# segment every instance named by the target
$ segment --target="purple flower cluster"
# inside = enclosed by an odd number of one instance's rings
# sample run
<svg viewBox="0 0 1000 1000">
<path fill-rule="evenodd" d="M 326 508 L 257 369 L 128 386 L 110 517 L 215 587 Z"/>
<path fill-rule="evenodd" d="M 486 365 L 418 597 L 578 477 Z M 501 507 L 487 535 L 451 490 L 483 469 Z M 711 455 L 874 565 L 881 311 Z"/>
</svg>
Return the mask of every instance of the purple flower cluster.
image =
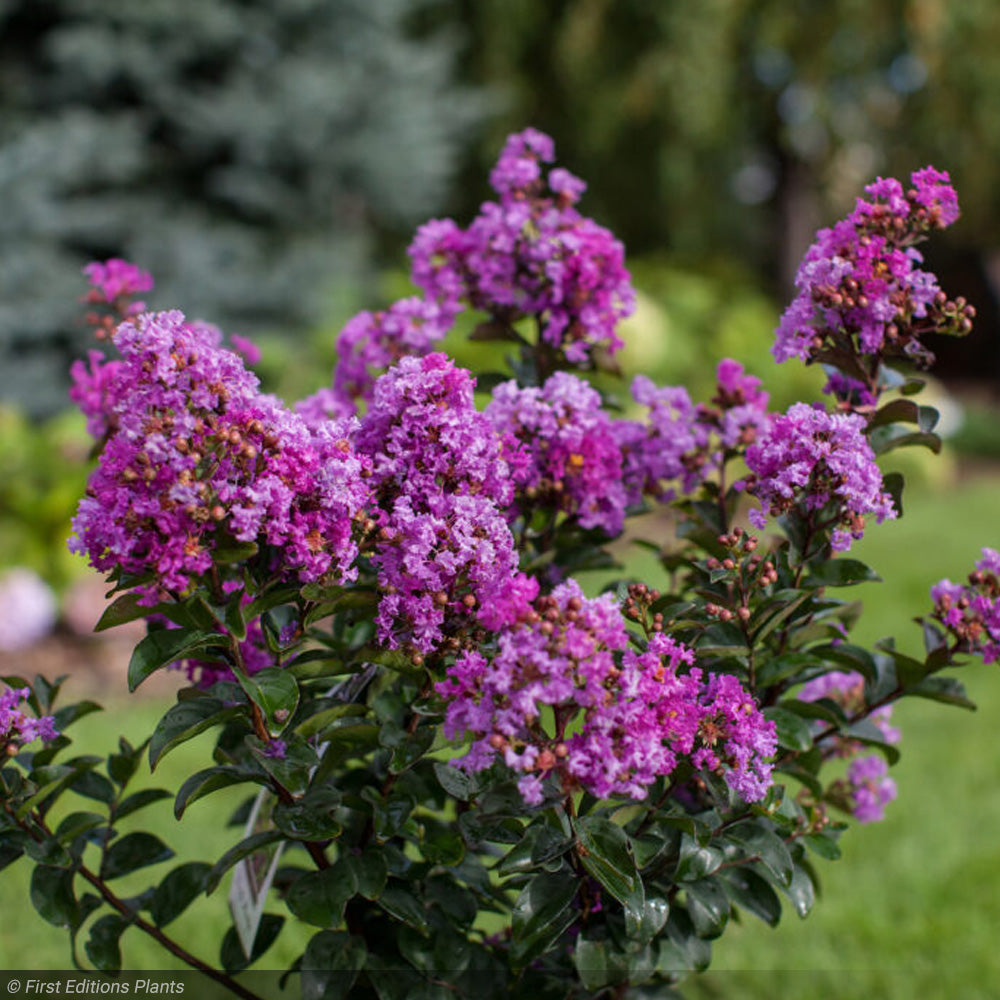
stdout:
<svg viewBox="0 0 1000 1000">
<path fill-rule="evenodd" d="M 632 383 L 632 393 L 634 400 L 650 409 L 645 420 L 620 420 L 615 422 L 614 432 L 623 453 L 623 478 L 629 503 L 637 503 L 645 493 L 662 500 L 673 499 L 678 483 L 682 492 L 691 492 L 702 479 L 702 463 L 690 460 L 698 452 L 700 436 L 696 427 L 697 411 L 686 389 L 679 387 L 657 387 L 647 376 L 637 376 Z"/>
<path fill-rule="evenodd" d="M 373 560 L 383 592 L 376 621 L 380 641 L 394 647 L 408 642 L 424 654 L 474 624 L 484 610 L 490 621 L 515 617 L 535 593 L 533 585 L 517 578 L 518 557 L 503 511 L 513 501 L 514 491 L 502 439 L 486 416 L 475 410 L 473 378 L 441 353 L 419 358 L 405 358 L 376 382 L 371 403 L 356 438 L 359 451 L 371 459 L 378 545 Z"/>
<path fill-rule="evenodd" d="M 145 302 L 131 300 L 133 296 L 151 290 L 154 284 L 151 274 L 124 260 L 114 258 L 101 262 L 92 262 L 84 267 L 83 271 L 92 287 L 86 301 L 111 306 L 124 316 L 137 314 L 145 310 Z"/>
<path fill-rule="evenodd" d="M 30 688 L 8 688 L 0 692 L 0 750 L 14 751 L 38 738 L 44 741 L 51 741 L 59 735 L 54 724 L 54 717 L 50 716 L 36 717 L 25 714 L 19 706 L 28 699 L 31 693 Z"/>
<path fill-rule="evenodd" d="M 985 547 L 974 571 L 970 574 L 966 585 L 956 584 L 945 578 L 931 587 L 931 596 L 934 603 L 933 615 L 960 644 L 964 650 L 981 655 L 986 665 L 1000 660 L 1000 553 Z"/>
<path fill-rule="evenodd" d="M 630 503 L 637 502 L 644 493 L 666 501 L 678 493 L 690 493 L 714 470 L 720 468 L 726 459 L 745 450 L 767 426 L 768 397 L 758 378 L 745 372 L 742 365 L 731 359 L 724 359 L 718 364 L 716 393 L 708 404 L 693 404 L 686 390 L 680 387 L 658 387 L 644 375 L 633 380 L 632 393 L 635 400 L 650 409 L 645 421 L 621 420 L 615 423 L 614 432 L 624 455 L 624 481 Z"/>
<path fill-rule="evenodd" d="M 635 296 L 624 263 L 624 249 L 608 230 L 581 215 L 574 207 L 585 189 L 584 183 L 562 168 L 545 171 L 542 165 L 555 159 L 553 140 L 532 128 L 510 136 L 490 177 L 499 202 L 486 202 L 466 231 L 450 220 L 433 220 L 419 229 L 410 248 L 413 281 L 450 312 L 462 301 L 510 324 L 526 316 L 538 317 L 541 339 L 575 365 L 585 362 L 596 347 L 612 352 L 623 345 L 616 331 L 617 323 L 633 311 Z"/>
<path fill-rule="evenodd" d="M 855 817 L 862 823 L 878 821 L 884 818 L 884 806 L 896 797 L 896 784 L 888 775 L 887 764 L 879 754 L 862 754 L 863 746 L 859 741 L 836 735 L 823 744 L 822 751 L 825 758 L 854 758 L 848 767 L 846 783 L 836 782 L 835 789 L 843 794 Z M 830 699 L 842 708 L 847 717 L 854 719 L 866 718 L 878 728 L 884 741 L 893 744 L 899 742 L 901 733 L 890 722 L 892 706 L 884 706 L 871 712 L 867 711 L 864 677 L 855 671 L 832 671 L 821 675 L 808 682 L 800 689 L 798 697 L 805 701 L 815 701 L 824 698 Z M 823 723 L 817 722 L 815 727 L 822 728 Z"/>
<path fill-rule="evenodd" d="M 517 489 L 516 512 L 524 513 L 536 505 L 551 506 L 575 517 L 583 528 L 599 528 L 611 536 L 621 532 L 627 498 L 622 480 L 622 456 L 610 418 L 601 407 L 600 394 L 581 379 L 564 372 L 556 372 L 540 387 L 519 388 L 514 380 L 495 387 L 486 414 L 500 433 L 509 435 L 520 444 L 525 460 L 513 468 Z"/>
<path fill-rule="evenodd" d="M 796 507 L 810 515 L 831 507 L 817 529 L 833 528 L 831 543 L 834 550 L 844 551 L 863 534 L 865 516 L 874 515 L 879 523 L 897 516 L 890 497 L 883 489 L 882 475 L 872 450 L 864 435 L 865 419 L 858 414 L 830 414 L 821 408 L 799 403 L 793 405 L 786 414 L 776 414 L 758 441 L 747 449 L 746 462 L 751 474 L 746 485 L 748 492 L 760 499 L 762 510 L 751 510 L 748 517 L 754 526 L 763 529 L 767 516 L 781 515 Z"/>
<path fill-rule="evenodd" d="M 466 755 L 454 763 L 474 772 L 488 767 L 499 754 L 510 768 L 522 774 L 518 784 L 526 803 L 538 805 L 544 798 L 544 778 L 556 776 L 563 792 L 582 787 L 600 798 L 622 795 L 641 800 L 657 777 L 671 774 L 682 757 L 689 757 L 695 765 L 723 773 L 728 783 L 749 801 L 761 799 L 769 785 L 771 769 L 766 760 L 776 749 L 774 729 L 735 678 L 714 674 L 704 683 L 691 650 L 664 634 L 655 634 L 643 654 L 628 648 L 628 637 L 619 607 L 610 594 L 587 600 L 576 582 L 571 579 L 537 601 L 535 613 L 499 633 L 496 655 L 490 661 L 479 649 L 465 650 L 436 689 L 448 702 L 444 730 L 451 739 L 471 732 L 476 738 Z M 549 734 L 541 724 L 544 705 L 553 713 L 554 731 Z"/>
<path fill-rule="evenodd" d="M 452 325 L 457 306 L 451 309 L 417 297 L 408 297 L 394 303 L 383 312 L 360 312 L 346 324 L 338 336 L 336 345 L 338 360 L 334 375 L 333 394 L 353 411 L 358 399 L 370 402 L 376 377 L 405 356 L 421 357 L 431 352 L 433 344 L 444 336 Z"/>
<path fill-rule="evenodd" d="M 352 426 L 329 423 L 312 432 L 303 420 L 257 390 L 257 381 L 235 354 L 220 347 L 218 330 L 203 324 L 191 324 L 177 311 L 141 315 L 118 326 L 113 340 L 123 358 L 107 385 L 112 430 L 75 519 L 71 548 L 87 554 L 95 568 L 139 574 L 153 570 L 167 592 L 180 592 L 212 566 L 212 549 L 227 536 L 277 548 L 281 567 L 308 581 L 332 572 L 344 580 L 355 577 L 353 523 L 367 499 L 366 462 L 355 454 L 349 440 Z"/>
<path fill-rule="evenodd" d="M 948 303 L 933 274 L 921 270 L 922 256 L 914 247 L 929 231 L 950 225 L 958 216 L 957 198 L 946 173 L 928 167 L 913 174 L 909 191 L 894 179 L 879 179 L 866 188 L 866 198 L 859 198 L 853 213 L 830 228 L 821 230 L 805 256 L 795 280 L 798 294 L 781 318 L 772 354 L 780 362 L 796 356 L 806 361 L 834 359 L 839 355 L 903 355 L 927 362 L 931 357 L 918 338 L 929 332 L 953 328 L 955 332 L 971 330 L 971 314 L 962 303 Z"/>
<path fill-rule="evenodd" d="M 55 624 L 57 613 L 56 599 L 50 587 L 32 570 L 18 566 L 0 574 L 0 652 L 10 652 L 28 647 L 48 634 Z"/>
</svg>

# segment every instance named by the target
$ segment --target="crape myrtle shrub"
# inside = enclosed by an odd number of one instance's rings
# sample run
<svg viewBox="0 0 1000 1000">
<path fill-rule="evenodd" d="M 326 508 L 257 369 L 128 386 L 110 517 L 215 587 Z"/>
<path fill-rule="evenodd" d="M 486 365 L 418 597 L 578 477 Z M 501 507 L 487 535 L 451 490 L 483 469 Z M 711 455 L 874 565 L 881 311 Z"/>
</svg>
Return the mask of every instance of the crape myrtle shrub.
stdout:
<svg viewBox="0 0 1000 1000">
<path fill-rule="evenodd" d="M 917 403 L 929 335 L 968 333 L 973 309 L 941 292 L 915 246 L 959 215 L 947 175 L 931 168 L 869 185 L 850 216 L 818 234 L 799 271 L 798 290 L 777 331 L 775 357 L 825 366 L 827 399 L 772 413 L 762 383 L 732 359 L 721 360 L 710 400 L 637 377 L 628 414 L 609 406 L 584 375 L 609 364 L 633 300 L 620 243 L 577 209 L 585 184 L 553 162 L 552 140 L 530 129 L 510 137 L 490 178 L 495 195 L 465 227 L 446 219 L 421 226 L 409 250 L 418 294 L 350 321 L 340 334 L 333 383 L 292 408 L 258 389 L 251 343 L 175 312 L 144 311 L 150 275 L 118 259 L 89 266 L 91 321 L 103 345 L 73 367 L 74 391 L 96 441 L 97 463 L 76 516 L 72 546 L 108 575 L 115 597 L 98 628 L 144 617 L 149 626 L 128 667 L 132 690 L 158 669 L 182 670 L 190 681 L 145 743 L 74 759 L 67 730 L 93 703 L 54 708 L 59 683 L 8 677 L 0 717 L 5 756 L 0 859 L 33 864 L 31 900 L 44 918 L 67 929 L 97 969 L 120 969 L 122 933 L 149 933 L 244 996 L 253 996 L 231 976 L 263 955 L 289 919 L 314 929 L 292 971 L 309 997 L 668 996 L 683 976 L 710 964 L 711 944 L 738 912 L 777 925 L 785 907 L 805 916 L 815 902 L 818 864 L 836 858 L 848 822 L 879 820 L 896 791 L 887 769 L 899 756 L 891 706 L 910 695 L 971 708 L 959 680 L 941 672 L 975 653 L 989 663 L 1000 655 L 1000 557 L 988 548 L 965 584 L 941 581 L 927 602 L 921 658 L 899 652 L 890 638 L 868 650 L 850 639 L 861 608 L 841 593 L 876 574 L 846 553 L 867 529 L 902 514 L 902 478 L 880 474 L 878 456 L 909 444 L 938 449 L 934 411 Z M 245 858 L 276 843 L 288 847 L 271 889 L 272 904 L 247 955 L 230 929 L 215 968 L 170 940 L 170 923 Z M 130 898 L 115 889 L 119 877 L 171 859 L 162 831 L 118 833 L 118 821 L 169 795 L 177 817 L 210 822 L 212 793 L 239 783 L 249 795 L 231 823 L 241 827 L 259 794 L 270 798 L 273 820 L 221 856 L 176 866 Z M 433 347 L 463 310 L 482 318 L 472 337 L 509 343 L 509 372 L 471 375 Z M 574 574 L 614 565 L 606 546 L 624 533 L 659 554 L 668 586 L 625 578 L 591 597 Z M 205 730 L 216 735 L 213 759 L 176 789 L 128 791 L 144 757 L 153 767 L 178 745 Z M 649 510 L 666 510 L 652 540 L 637 539 L 630 519 Z"/>
<path fill-rule="evenodd" d="M 434 30 L 415 35 L 410 22 L 423 0 L 146 0 L 6 0 L 0 6 L 0 194 L 6 207 L 0 225 L 0 394 L 38 416 L 63 407 L 68 363 L 82 351 L 86 337 L 73 308 L 78 267 L 92 257 L 125 254 L 155 269 L 165 301 L 183 301 L 189 311 L 248 332 L 299 330 L 328 314 L 331 302 L 368 274 L 374 232 L 405 231 L 440 206 L 467 134 L 487 109 L 482 92 L 454 84 L 454 32 Z"/>
</svg>

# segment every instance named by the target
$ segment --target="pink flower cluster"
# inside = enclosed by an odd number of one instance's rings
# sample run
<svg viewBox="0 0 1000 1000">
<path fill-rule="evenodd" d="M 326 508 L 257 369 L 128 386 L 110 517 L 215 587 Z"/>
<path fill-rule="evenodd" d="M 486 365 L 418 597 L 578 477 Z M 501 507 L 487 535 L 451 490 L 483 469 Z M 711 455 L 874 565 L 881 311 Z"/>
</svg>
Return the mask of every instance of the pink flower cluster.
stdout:
<svg viewBox="0 0 1000 1000">
<path fill-rule="evenodd" d="M 355 577 L 353 522 L 369 496 L 364 476 L 368 464 L 355 453 L 348 439 L 353 427 L 329 423 L 312 432 L 303 420 L 257 390 L 257 381 L 237 355 L 220 347 L 218 331 L 208 325 L 187 323 L 177 311 L 143 314 L 118 326 L 113 340 L 123 358 L 107 384 L 110 435 L 76 515 L 71 549 L 87 554 L 95 568 L 141 574 L 153 570 L 167 592 L 184 592 L 193 578 L 210 570 L 214 548 L 228 537 L 276 548 L 280 565 L 304 580 L 314 580 L 330 572 L 345 580 Z"/>
<path fill-rule="evenodd" d="M 516 513 L 525 513 L 537 505 L 554 507 L 574 517 L 583 528 L 599 528 L 611 536 L 621 532 L 627 498 L 622 480 L 622 457 L 610 417 L 603 409 L 599 393 L 581 379 L 564 372 L 556 372 L 540 387 L 519 388 L 513 379 L 496 387 L 485 413 L 500 433 L 508 435 L 519 443 L 525 461 L 514 464 L 514 478 L 517 485 Z"/>
<path fill-rule="evenodd" d="M 808 513 L 815 512 L 822 518 L 816 529 L 833 528 L 831 542 L 833 550 L 844 551 L 863 534 L 865 516 L 875 515 L 878 523 L 897 516 L 890 496 L 883 489 L 882 475 L 864 433 L 866 421 L 858 414 L 831 414 L 820 408 L 797 402 L 784 414 L 775 415 L 761 437 L 747 449 L 746 462 L 751 474 L 746 483 L 747 491 L 761 501 L 762 510 L 752 509 L 748 516 L 754 527 L 764 529 L 767 516 L 780 516 L 795 507 Z"/>
<path fill-rule="evenodd" d="M 44 741 L 51 741 L 59 735 L 54 724 L 54 717 L 50 716 L 37 717 L 25 714 L 19 706 L 27 700 L 32 692 L 26 688 L 7 688 L 0 692 L 0 749 L 17 751 L 21 746 L 40 738 Z"/>
<path fill-rule="evenodd" d="M 863 746 L 859 741 L 837 735 L 829 739 L 821 746 L 825 758 L 854 758 L 848 768 L 846 782 L 838 782 L 835 787 L 845 796 L 855 817 L 863 824 L 884 819 L 884 806 L 896 797 L 896 784 L 888 775 L 888 766 L 879 754 L 862 754 Z M 821 675 L 803 685 L 798 696 L 802 701 L 816 701 L 822 698 L 830 699 L 842 708 L 849 719 L 866 718 L 876 725 L 886 743 L 894 744 L 900 741 L 900 731 L 890 724 L 892 706 L 884 706 L 871 712 L 867 711 L 864 677 L 855 671 L 832 671 Z M 823 723 L 817 721 L 816 728 L 822 728 Z"/>
<path fill-rule="evenodd" d="M 154 282 L 151 274 L 124 260 L 112 258 L 102 262 L 92 262 L 85 266 L 83 270 L 93 288 L 86 298 L 88 302 L 105 304 L 119 309 L 122 315 L 135 315 L 145 310 L 145 303 L 131 300 L 133 296 L 152 290 Z"/>
<path fill-rule="evenodd" d="M 933 615 L 959 643 L 963 650 L 981 655 L 987 664 L 1000 660 L 1000 552 L 985 547 L 974 571 L 970 574 L 966 585 L 956 584 L 945 578 L 931 587 L 931 596 L 934 603 Z"/>
<path fill-rule="evenodd" d="M 913 174 L 909 191 L 894 179 L 879 179 L 866 188 L 866 198 L 859 198 L 853 213 L 830 228 L 821 230 L 805 256 L 796 278 L 797 295 L 782 317 L 772 354 L 780 362 L 796 356 L 806 361 L 825 360 L 830 353 L 847 351 L 867 355 L 907 355 L 923 361 L 931 357 L 917 338 L 956 323 L 963 329 L 971 329 L 971 315 L 960 308 L 949 308 L 933 274 L 919 269 L 923 258 L 914 246 L 931 230 L 948 226 L 958 218 L 957 198 L 946 173 L 928 167 Z"/>
<path fill-rule="evenodd" d="M 538 318 L 541 339 L 574 365 L 585 362 L 596 347 L 612 352 L 621 346 L 616 324 L 633 311 L 635 296 L 624 263 L 624 249 L 608 230 L 580 215 L 574 206 L 584 192 L 585 184 L 561 167 L 546 172 L 542 166 L 555 160 L 553 140 L 532 128 L 510 136 L 490 177 L 500 201 L 487 203 L 465 231 L 450 220 L 433 220 L 419 229 L 410 248 L 413 281 L 450 312 L 462 301 L 510 324 L 526 316 Z"/>
<path fill-rule="evenodd" d="M 441 353 L 404 359 L 377 381 L 369 409 L 362 420 L 356 444 L 371 461 L 378 543 L 374 560 L 383 594 L 376 619 L 380 641 L 394 647 L 410 642 L 419 652 L 429 652 L 445 638 L 474 625 L 484 612 L 490 622 L 516 614 L 534 595 L 536 585 L 517 576 L 518 557 L 503 511 L 514 499 L 513 485 L 501 438 L 487 417 L 475 410 L 473 378 Z"/>
<path fill-rule="evenodd" d="M 436 691 L 448 701 L 444 729 L 451 739 L 470 733 L 476 738 L 466 755 L 454 763 L 474 772 L 488 767 L 498 755 L 516 772 L 520 772 L 519 787 L 527 804 L 540 804 L 544 798 L 544 779 L 558 777 L 563 792 L 581 787 L 602 798 L 619 794 L 641 800 L 657 777 L 670 775 L 682 757 L 689 757 L 696 767 L 718 771 L 748 802 L 762 798 L 770 782 L 771 767 L 767 760 L 776 749 L 774 728 L 734 677 L 714 674 L 704 681 L 691 650 L 662 633 L 653 636 L 645 653 L 632 651 L 619 607 L 610 594 L 587 600 L 576 582 L 570 579 L 536 602 L 535 611 L 499 633 L 496 655 L 490 660 L 480 649 L 466 650 L 449 669 Z M 552 714 L 552 731 L 542 721 L 546 707 Z"/>
</svg>

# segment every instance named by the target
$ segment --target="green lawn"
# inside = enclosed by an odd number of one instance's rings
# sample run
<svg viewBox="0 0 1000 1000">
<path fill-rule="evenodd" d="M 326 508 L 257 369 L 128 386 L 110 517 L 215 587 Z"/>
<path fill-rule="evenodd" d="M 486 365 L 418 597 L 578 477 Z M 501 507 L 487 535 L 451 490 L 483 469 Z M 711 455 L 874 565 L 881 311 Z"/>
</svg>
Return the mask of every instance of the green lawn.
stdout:
<svg viewBox="0 0 1000 1000">
<path fill-rule="evenodd" d="M 685 985 L 691 1000 L 800 1000 L 913 1000 L 974 1000 L 1000 996 L 1000 948 L 995 939 L 1000 919 L 1000 760 L 994 741 L 1000 710 L 1000 667 L 973 665 L 964 677 L 981 710 L 975 714 L 926 701 L 900 705 L 895 720 L 903 730 L 902 760 L 893 772 L 900 791 L 883 824 L 853 827 L 842 840 L 843 860 L 822 866 L 824 897 L 804 922 L 788 910 L 777 932 L 749 918 L 743 927 L 731 927 L 716 948 L 712 971 Z M 904 649 L 919 649 L 919 629 L 909 621 L 928 607 L 927 588 L 942 575 L 962 579 L 984 545 L 1000 545 L 996 514 L 1000 479 L 986 478 L 906 496 L 906 518 L 877 528 L 850 553 L 871 563 L 886 581 L 854 590 L 867 604 L 859 635 L 869 641 L 893 631 Z M 0 909 L 25 916 L 6 922 L 0 941 L 0 967 L 66 968 L 69 963 L 64 933 L 48 926 L 25 905 L 28 871 L 23 861 L 0 874 Z M 159 803 L 141 817 L 178 852 L 178 860 L 214 858 L 238 838 L 238 830 L 217 829 L 218 819 L 240 800 L 240 790 L 194 804 L 183 825 L 174 821 L 169 803 Z M 79 742 L 92 752 L 108 751 L 119 729 L 135 740 L 149 731 L 163 705 L 135 700 L 77 724 Z M 206 905 L 172 925 L 181 943 L 212 962 L 229 921 L 223 888 Z M 187 774 L 208 764 L 209 742 L 201 738 L 173 752 L 154 778 L 174 789 Z M 177 967 L 134 929 L 123 938 L 127 968 Z M 298 954 L 299 946 L 287 929 L 263 964 L 279 969 Z"/>
</svg>

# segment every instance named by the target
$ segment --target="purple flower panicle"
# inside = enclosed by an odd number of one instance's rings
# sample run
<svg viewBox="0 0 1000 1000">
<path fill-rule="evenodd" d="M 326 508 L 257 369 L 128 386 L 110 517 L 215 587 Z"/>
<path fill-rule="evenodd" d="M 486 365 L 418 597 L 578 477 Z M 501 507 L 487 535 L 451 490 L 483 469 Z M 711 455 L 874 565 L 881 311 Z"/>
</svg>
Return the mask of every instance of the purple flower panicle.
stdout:
<svg viewBox="0 0 1000 1000">
<path fill-rule="evenodd" d="M 956 584 L 947 579 L 941 580 L 931 588 L 931 597 L 934 604 L 933 616 L 959 644 L 962 650 L 981 656 L 986 665 L 1000 660 L 1000 553 L 990 548 L 983 548 L 981 558 L 965 584 Z"/>
<path fill-rule="evenodd" d="M 419 229 L 410 248 L 413 282 L 450 312 L 464 303 L 511 324 L 528 315 L 538 318 L 542 340 L 572 364 L 586 363 L 597 347 L 612 353 L 622 346 L 616 325 L 634 310 L 635 296 L 624 263 L 624 249 L 608 230 L 581 215 L 574 207 L 586 185 L 561 167 L 545 171 L 555 154 L 552 139 L 532 128 L 510 136 L 491 175 L 491 183 L 500 200 L 486 203 L 465 231 L 450 220 L 434 220 Z"/>
<path fill-rule="evenodd" d="M 31 693 L 29 688 L 7 688 L 0 692 L 0 748 L 15 752 L 23 745 L 28 744 L 39 738 L 46 742 L 53 740 L 59 735 L 55 728 L 53 716 L 36 717 L 25 713 L 19 706 L 27 701 Z"/>
<path fill-rule="evenodd" d="M 500 433 L 512 436 L 522 450 L 526 460 L 515 469 L 514 476 L 518 489 L 515 511 L 523 513 L 536 504 L 553 506 L 576 518 L 583 528 L 600 528 L 611 536 L 622 531 L 627 496 L 622 481 L 622 457 L 609 416 L 602 410 L 600 394 L 581 379 L 564 372 L 556 372 L 540 387 L 519 388 L 514 380 L 497 386 L 485 412 Z"/>
<path fill-rule="evenodd" d="M 536 602 L 534 614 L 500 632 L 492 661 L 480 649 L 465 650 L 436 689 L 448 702 L 444 727 L 450 739 L 469 733 L 476 738 L 465 756 L 454 763 L 474 772 L 486 768 L 498 756 L 521 777 L 518 784 L 527 804 L 539 804 L 544 799 L 544 778 L 557 777 L 563 792 L 581 787 L 602 798 L 619 795 L 641 800 L 657 777 L 669 775 L 682 757 L 689 757 L 697 766 L 717 771 L 749 802 L 763 797 L 770 782 L 771 765 L 766 760 L 776 750 L 775 731 L 736 679 L 722 675 L 704 679 L 689 648 L 662 634 L 654 634 L 645 653 L 631 651 L 620 608 L 610 595 L 587 599 L 576 582 L 570 579 Z M 543 706 L 550 706 L 556 730 L 548 733 L 541 724 Z"/>
<path fill-rule="evenodd" d="M 751 474 L 746 486 L 748 492 L 760 500 L 762 509 L 750 511 L 749 519 L 756 528 L 764 528 L 767 516 L 780 516 L 795 507 L 807 515 L 832 507 L 827 514 L 827 524 L 833 527 L 831 541 L 834 551 L 844 551 L 863 534 L 865 517 L 874 515 L 878 523 L 897 516 L 890 495 L 883 490 L 882 475 L 870 445 L 864 435 L 865 419 L 858 414 L 831 414 L 820 408 L 798 402 L 784 414 L 775 415 L 759 440 L 747 450 L 746 461 Z"/>
</svg>

